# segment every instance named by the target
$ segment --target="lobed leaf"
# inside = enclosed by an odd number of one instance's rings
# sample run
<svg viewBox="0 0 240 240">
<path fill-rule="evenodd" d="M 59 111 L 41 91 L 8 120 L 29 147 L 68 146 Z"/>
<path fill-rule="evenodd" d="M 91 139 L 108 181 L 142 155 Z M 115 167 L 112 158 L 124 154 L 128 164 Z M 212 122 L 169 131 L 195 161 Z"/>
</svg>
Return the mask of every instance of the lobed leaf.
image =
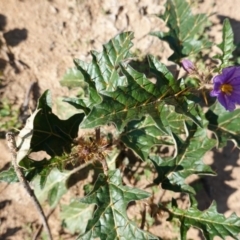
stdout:
<svg viewBox="0 0 240 240">
<path fill-rule="evenodd" d="M 222 54 L 219 54 L 214 57 L 220 61 L 220 65 L 218 69 L 218 71 L 219 71 L 228 66 L 234 65 L 233 64 L 231 60 L 231 59 L 233 56 L 232 54 L 236 47 L 234 44 L 234 35 L 229 19 L 225 19 L 223 25 L 223 29 L 222 34 L 223 32 L 222 41 L 218 46 L 222 52 Z"/>
<path fill-rule="evenodd" d="M 103 93 L 106 91 L 115 91 L 116 87 L 122 85 L 126 85 L 126 81 L 124 77 L 119 77 L 118 73 L 119 63 L 126 58 L 130 56 L 129 50 L 132 46 L 133 32 L 126 32 L 121 34 L 120 34 L 111 40 L 103 46 L 103 51 L 100 53 L 93 51 L 91 52 L 93 60 L 90 64 L 84 62 L 77 59 L 75 59 L 75 64 L 78 70 L 80 70 L 83 76 L 85 81 L 88 85 L 88 90 L 89 96 L 86 98 L 77 100 L 72 99 L 68 99 L 67 102 L 72 103 L 76 108 L 76 102 L 78 102 L 78 108 L 84 109 L 89 108 L 91 109 L 97 103 L 101 102 L 101 98 L 98 93 Z"/>
<path fill-rule="evenodd" d="M 166 133 L 161 130 L 156 123 L 149 115 L 140 120 L 135 120 L 128 123 L 120 137 L 121 141 L 128 147 L 132 149 L 138 156 L 144 160 L 147 159 L 151 149 L 155 145 L 171 145 L 177 147 L 175 141 L 170 132 Z M 173 106 L 164 106 L 160 114 L 160 116 L 163 122 L 164 127 L 169 129 L 176 134 L 184 134 L 185 122 L 189 119 L 184 115 L 175 113 Z"/>
<path fill-rule="evenodd" d="M 176 201 L 173 199 L 171 204 L 168 205 L 167 210 L 170 215 L 169 220 L 178 219 L 180 224 L 180 235 L 182 240 L 187 239 L 186 234 L 190 227 L 195 227 L 201 230 L 206 240 L 213 240 L 216 235 L 224 239 L 228 236 L 230 236 L 234 239 L 239 239 L 240 218 L 236 214 L 232 214 L 230 217 L 226 218 L 223 214 L 219 214 L 217 211 L 215 201 L 207 210 L 203 211 L 198 210 L 196 203 L 191 205 L 188 209 L 185 210 L 177 207 Z"/>
<path fill-rule="evenodd" d="M 206 14 L 199 14 L 193 15 L 191 11 L 190 5 L 184 0 L 167 0 L 165 7 L 165 13 L 159 16 L 159 18 L 163 19 L 169 29 L 169 32 L 153 32 L 150 34 L 156 36 L 162 40 L 168 42 L 170 47 L 174 52 L 169 58 L 169 60 L 179 63 L 182 57 L 188 56 L 192 54 L 196 54 L 205 48 L 209 48 L 212 44 L 203 35 L 205 29 L 208 23 L 208 19 Z"/>
<path fill-rule="evenodd" d="M 80 202 L 90 204 L 96 204 L 98 208 L 95 210 L 93 218 L 88 222 L 85 233 L 81 235 L 77 238 L 83 240 L 88 239 L 88 240 L 97 238 L 102 240 L 129 239 L 136 239 L 140 240 L 153 239 L 158 239 L 158 238 L 149 233 L 138 228 L 135 223 L 134 223 L 128 219 L 126 210 L 127 204 L 131 201 L 139 200 L 150 196 L 150 194 L 146 192 L 139 189 L 131 188 L 127 186 L 123 186 L 121 176 L 119 170 L 115 170 L 113 171 L 109 171 L 109 175 L 108 177 L 102 174 L 99 175 L 93 190 L 84 198 L 80 200 Z"/>
<path fill-rule="evenodd" d="M 203 163 L 202 158 L 207 151 L 214 147 L 215 141 L 207 137 L 207 133 L 206 129 L 198 127 L 194 124 L 190 125 L 186 124 L 187 134 L 186 140 L 181 139 L 175 135 L 174 136 L 175 141 L 177 146 L 176 150 L 179 152 L 175 153 L 176 157 L 167 160 L 163 160 L 158 156 L 151 156 L 150 158 L 153 162 L 155 166 L 158 173 L 158 177 L 154 180 L 156 184 L 161 184 L 164 189 L 168 189 L 176 192 L 180 192 L 195 193 L 195 190 L 189 185 L 185 182 L 186 178 L 193 174 L 204 175 L 213 175 L 214 173 L 211 168 Z"/>
<path fill-rule="evenodd" d="M 152 119 L 150 115 L 142 120 L 137 120 L 129 122 L 120 137 L 121 141 L 128 147 L 132 149 L 138 156 L 144 160 L 146 160 L 149 154 L 150 150 L 154 145 L 158 145 L 162 144 L 167 145 L 172 145 L 174 144 L 171 138 L 165 133 L 161 131 L 161 130 Z"/>
<path fill-rule="evenodd" d="M 228 140 L 232 140 L 237 145 L 235 146 L 240 147 L 240 124 L 239 120 L 240 114 L 240 109 L 236 109 L 235 111 L 231 112 L 226 111 L 222 105 L 217 101 L 209 108 L 209 109 L 206 114 L 206 117 L 209 122 L 208 127 L 208 129 L 214 132 L 217 140 L 217 146 L 221 148 L 222 147 L 226 145 Z"/>
<path fill-rule="evenodd" d="M 180 82 L 177 82 L 165 66 L 160 63 L 157 59 L 152 56 L 149 56 L 149 60 L 151 71 L 156 74 L 156 83 L 151 82 L 145 75 L 134 70 L 130 65 L 124 64 L 120 64 L 120 68 L 123 76 L 120 75 L 115 84 L 116 88 L 115 91 L 109 91 L 102 89 L 100 95 L 102 99 L 101 103 L 96 103 L 81 125 L 82 128 L 91 128 L 111 122 L 115 123 L 118 130 L 121 131 L 128 122 L 135 119 L 140 119 L 147 114 L 151 116 L 157 124 L 160 129 L 165 132 L 168 131 L 164 128 L 160 114 L 166 103 L 175 106 L 175 111 L 184 114 L 200 125 L 201 124 L 196 114 L 189 113 L 188 105 L 179 92 L 181 93 Z M 124 75 L 127 85 L 121 83 Z"/>
<path fill-rule="evenodd" d="M 90 205 L 82 203 L 75 199 L 68 205 L 61 205 L 61 208 L 60 217 L 62 220 L 64 225 L 72 234 L 77 233 L 83 234 L 85 231 L 88 221 L 92 216 L 94 208 L 93 205 Z"/>
</svg>

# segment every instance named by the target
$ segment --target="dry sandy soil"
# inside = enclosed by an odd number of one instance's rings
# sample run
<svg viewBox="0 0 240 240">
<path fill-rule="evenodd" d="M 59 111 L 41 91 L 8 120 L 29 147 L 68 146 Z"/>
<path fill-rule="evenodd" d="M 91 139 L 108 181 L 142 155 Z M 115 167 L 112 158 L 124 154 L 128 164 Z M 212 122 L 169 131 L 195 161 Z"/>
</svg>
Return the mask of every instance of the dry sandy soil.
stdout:
<svg viewBox="0 0 240 240">
<path fill-rule="evenodd" d="M 93 49 L 100 50 L 102 45 L 121 31 L 131 30 L 135 32 L 134 49 L 139 49 L 142 55 L 153 53 L 162 57 L 163 63 L 170 54 L 169 48 L 157 39 L 148 35 L 151 30 L 160 29 L 163 24 L 153 14 L 163 12 L 163 0 L 94 0 L 90 1 L 84 0 L 47 0 L 43 1 L 25 0 L 2 0 L 0 6 L 0 32 L 3 43 L 0 53 L 0 69 L 3 73 L 3 86 L 0 90 L 1 98 L 6 99 L 18 109 L 24 101 L 27 90 L 32 82 L 36 81 L 35 96 L 31 96 L 30 105 L 34 106 L 36 98 L 46 89 L 50 89 L 54 100 L 62 96 L 70 96 L 68 89 L 60 86 L 59 81 L 68 67 L 73 66 L 72 58 L 79 58 L 83 60 L 90 60 L 89 51 Z M 219 175 L 214 178 L 204 178 L 203 183 L 207 186 L 208 192 L 199 192 L 198 196 L 200 209 L 205 209 L 214 198 L 218 205 L 218 211 L 227 215 L 235 211 L 240 217 L 240 166 L 239 151 L 230 143 L 225 149 L 214 150 L 205 156 L 205 161 L 210 164 Z M 18 240 L 23 239 L 31 239 L 39 225 L 38 217 L 30 201 L 18 184 L 12 184 L 0 183 L 0 239 Z M 235 33 L 235 41 L 240 43 L 240 5 L 239 0 L 203 0 L 193 4 L 196 12 L 215 13 L 210 17 L 214 24 L 209 33 L 218 44 L 221 40 L 222 19 L 229 17 Z M 76 239 L 63 229 L 58 219 L 58 208 L 49 219 L 55 239 Z M 159 224 L 150 229 L 152 233 L 167 239 L 173 239 L 176 235 L 173 228 L 168 224 Z M 0 169 L 4 170 L 9 166 L 10 158 L 4 138 L 0 139 Z M 188 234 L 188 238 L 197 239 L 202 238 L 199 234 L 193 231 Z M 0 129 L 2 138 L 5 129 Z M 50 211 L 45 206 L 45 212 Z M 72 193 L 78 190 L 73 188 Z"/>
</svg>

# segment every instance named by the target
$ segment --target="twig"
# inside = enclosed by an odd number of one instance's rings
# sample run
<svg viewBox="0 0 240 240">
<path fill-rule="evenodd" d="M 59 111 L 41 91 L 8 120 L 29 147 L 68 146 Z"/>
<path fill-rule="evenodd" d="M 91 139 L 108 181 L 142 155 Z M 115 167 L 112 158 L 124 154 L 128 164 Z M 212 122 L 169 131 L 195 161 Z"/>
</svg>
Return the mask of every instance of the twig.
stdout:
<svg viewBox="0 0 240 240">
<path fill-rule="evenodd" d="M 43 228 L 43 224 L 41 224 L 38 228 L 33 237 L 32 240 L 37 240 L 40 235 Z M 46 218 L 48 219 L 53 212 L 54 212 L 56 208 L 52 208 L 54 209 L 51 209 L 49 213 L 47 214 Z"/>
<path fill-rule="evenodd" d="M 109 171 L 108 167 L 107 162 L 105 158 L 101 159 L 100 160 L 100 161 L 102 165 L 104 174 L 107 176 L 108 174 L 108 169 Z"/>
<path fill-rule="evenodd" d="M 69 176 L 81 170 L 89 165 L 94 163 L 94 160 L 90 160 L 92 161 L 89 161 L 75 168 L 71 171 L 69 172 Z"/>
<path fill-rule="evenodd" d="M 17 156 L 17 148 L 15 138 L 13 133 L 12 132 L 8 132 L 7 134 L 6 132 L 6 137 L 7 143 L 11 153 L 12 157 L 12 163 L 14 167 L 15 171 L 20 182 L 24 187 L 31 199 L 37 210 L 42 221 L 42 223 L 48 235 L 48 239 L 51 240 L 53 240 L 52 236 L 46 217 L 40 204 L 34 193 L 29 184 L 25 178 L 24 174 L 22 170 L 18 165 L 16 160 Z"/>
<path fill-rule="evenodd" d="M 147 205 L 143 204 L 143 208 L 141 212 L 142 217 L 141 226 L 140 224 L 140 229 L 144 229 L 145 224 L 146 220 L 146 206 Z"/>
<path fill-rule="evenodd" d="M 96 141 L 98 144 L 100 142 L 101 134 L 100 127 L 99 127 L 95 129 Z"/>
</svg>

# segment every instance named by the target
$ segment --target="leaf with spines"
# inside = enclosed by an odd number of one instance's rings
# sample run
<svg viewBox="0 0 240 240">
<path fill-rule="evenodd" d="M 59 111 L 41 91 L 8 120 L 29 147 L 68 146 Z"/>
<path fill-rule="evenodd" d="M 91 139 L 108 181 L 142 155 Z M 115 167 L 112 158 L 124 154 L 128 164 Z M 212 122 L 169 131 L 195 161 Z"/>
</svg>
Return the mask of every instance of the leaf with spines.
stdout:
<svg viewBox="0 0 240 240">
<path fill-rule="evenodd" d="M 236 109 L 235 111 L 230 112 L 225 110 L 225 109 L 217 100 L 209 109 L 206 114 L 206 117 L 209 122 L 208 127 L 208 129 L 214 132 L 217 139 L 217 146 L 221 148 L 225 146 L 226 145 L 228 140 L 232 140 L 236 145 L 239 149 L 240 147 L 240 120 L 239 122 L 240 114 L 240 109 Z"/>
<path fill-rule="evenodd" d="M 142 74 L 136 71 L 128 65 L 121 68 L 125 76 L 127 76 L 128 82 L 128 86 L 119 87 L 113 92 L 108 92 L 107 95 L 102 95 L 102 102 L 94 107 L 90 113 L 80 126 L 86 128 L 90 128 L 101 125 L 105 125 L 106 123 L 113 122 L 119 130 L 122 130 L 128 121 L 135 119 L 139 119 L 146 114 L 150 113 L 152 117 L 158 121 L 158 125 L 161 127 L 162 123 L 158 116 L 159 116 L 159 110 L 163 106 L 164 102 L 158 99 L 165 93 L 167 89 L 166 85 L 161 88 L 158 88 L 158 85 L 152 83 Z"/>
<path fill-rule="evenodd" d="M 80 240 L 89 240 L 97 238 L 103 240 L 112 240 L 123 239 L 130 240 L 134 239 L 143 240 L 158 239 L 158 238 L 149 233 L 138 228 L 136 224 L 129 220 L 127 214 L 126 210 L 127 204 L 131 201 L 141 200 L 150 196 L 150 194 L 146 192 L 139 189 L 131 188 L 127 186 L 122 186 L 122 179 L 119 170 L 115 170 L 113 171 L 109 171 L 108 177 L 102 174 L 100 174 L 96 182 L 93 190 L 84 198 L 80 200 L 83 203 L 92 204 L 96 204 L 98 208 L 95 210 L 93 218 L 88 222 L 85 233 L 80 235 L 78 238 Z"/>
<path fill-rule="evenodd" d="M 172 106 L 166 105 L 162 110 L 160 114 L 160 118 L 162 119 L 164 126 L 170 128 L 172 133 L 170 134 L 174 133 L 176 135 L 185 134 L 185 122 L 189 120 L 188 116 L 184 115 L 185 114 L 180 114 L 176 112 L 174 107 Z M 189 103 L 189 107 L 191 108 L 191 106 Z M 200 114 L 198 113 L 194 114 L 196 115 Z M 171 136 L 172 138 L 172 135 Z"/>
<path fill-rule="evenodd" d="M 95 51 L 91 52 L 93 60 L 89 65 L 81 60 L 75 59 L 75 64 L 78 70 L 80 70 L 83 76 L 85 81 L 88 85 L 88 89 L 89 97 L 87 98 L 77 100 L 71 99 L 65 100 L 76 107 L 76 102 L 80 106 L 77 108 L 90 108 L 101 101 L 101 96 L 100 98 L 99 93 L 103 93 L 106 91 L 115 91 L 116 87 L 122 85 L 126 85 L 126 81 L 124 77 L 119 77 L 118 70 L 120 62 L 126 58 L 130 57 L 130 53 L 129 50 L 132 46 L 133 32 L 127 32 L 120 34 L 103 46 L 103 51 L 99 53 Z"/>
<path fill-rule="evenodd" d="M 178 208 L 176 201 L 173 199 L 171 203 L 167 207 L 163 207 L 169 214 L 169 221 L 179 220 L 180 228 L 180 236 L 182 240 L 187 240 L 186 234 L 190 227 L 194 227 L 201 230 L 206 240 L 213 240 L 215 236 L 222 237 L 220 238 L 224 239 L 229 236 L 234 239 L 238 239 L 240 226 L 240 218 L 236 214 L 232 214 L 230 217 L 226 218 L 224 215 L 217 212 L 216 205 L 214 201 L 207 210 L 203 211 L 198 210 L 196 202 L 192 203 L 188 209 L 184 209 Z"/>
<path fill-rule="evenodd" d="M 132 149 L 138 156 L 144 160 L 146 160 L 150 152 L 150 149 L 155 145 L 171 145 L 177 147 L 173 138 L 171 134 L 164 132 L 158 127 L 156 123 L 150 116 L 146 116 L 141 120 L 135 120 L 128 123 L 120 137 L 122 142 L 128 147 Z M 165 105 L 161 112 L 160 116 L 163 120 L 163 125 L 167 128 L 172 129 L 170 130 L 176 134 L 184 134 L 185 122 L 189 119 L 185 115 L 176 113 L 173 106 L 169 106 Z"/>
<path fill-rule="evenodd" d="M 91 128 L 111 122 L 115 123 L 118 130 L 121 131 L 126 124 L 131 120 L 136 119 L 141 119 L 144 115 L 149 114 L 163 131 L 166 131 L 163 126 L 162 120 L 159 116 L 166 102 L 175 106 L 176 111 L 187 115 L 200 125 L 198 120 L 195 115 L 191 115 L 191 112 L 188 112 L 188 107 L 181 95 L 174 97 L 178 92 L 174 92 L 174 87 L 169 85 L 168 79 L 164 78 L 167 83 L 164 83 L 162 79 L 155 84 L 148 80 L 145 75 L 136 71 L 128 65 L 122 66 L 121 68 L 128 81 L 128 87 L 118 87 L 115 92 L 110 92 L 106 95 L 102 95 L 102 102 L 94 107 L 88 116 L 84 120 L 80 126 L 84 128 Z M 175 86 L 179 83 L 175 82 Z"/>
<path fill-rule="evenodd" d="M 208 19 L 206 14 L 199 14 L 193 15 L 191 11 L 190 5 L 184 0 L 167 0 L 165 7 L 165 13 L 159 16 L 159 18 L 163 19 L 169 29 L 169 32 L 152 32 L 151 35 L 157 36 L 160 40 L 166 41 L 174 52 L 169 58 L 169 60 L 179 63 L 182 58 L 189 55 L 196 54 L 205 48 L 209 48 L 211 46 L 211 42 L 209 42 L 203 34 L 206 27 L 208 23 Z"/>
<path fill-rule="evenodd" d="M 204 175 L 213 175 L 214 173 L 211 168 L 203 163 L 202 158 L 206 152 L 215 146 L 215 140 L 207 138 L 207 134 L 206 129 L 198 127 L 194 124 L 190 125 L 186 124 L 187 136 L 186 140 L 181 139 L 175 135 L 174 136 L 177 145 L 176 149 L 177 149 L 176 157 L 170 158 L 166 160 L 161 159 L 159 156 L 150 156 L 150 158 L 153 162 L 155 166 L 158 173 L 158 177 L 154 180 L 156 184 L 161 184 L 163 188 L 177 192 L 195 193 L 195 190 L 189 185 L 185 181 L 185 179 L 193 174 Z"/>
<path fill-rule="evenodd" d="M 217 45 L 222 52 L 222 54 L 217 54 L 219 55 L 214 56 L 214 58 L 219 60 L 220 62 L 220 66 L 216 69 L 219 71 L 228 66 L 234 65 L 231 59 L 233 56 L 233 54 L 232 54 L 236 47 L 234 44 L 234 35 L 229 19 L 225 19 L 223 25 L 223 31 L 222 42 L 218 45 Z"/>
<path fill-rule="evenodd" d="M 146 117 L 142 120 L 141 121 L 137 120 L 129 122 L 126 127 L 124 131 L 121 135 L 121 140 L 125 145 L 133 150 L 138 156 L 144 160 L 146 160 L 149 154 L 151 148 L 155 145 L 172 145 L 174 144 L 171 138 L 166 133 L 161 131 L 156 124 L 149 115 L 148 117 Z"/>
<path fill-rule="evenodd" d="M 164 128 L 160 114 L 166 103 L 174 106 L 176 112 L 186 115 L 190 119 L 200 125 L 201 123 L 196 112 L 192 113 L 189 109 L 185 97 L 184 97 L 188 90 L 180 87 L 180 81 L 177 82 L 169 70 L 153 56 L 148 56 L 150 71 L 156 78 L 156 81 L 149 80 L 145 75 L 135 70 L 126 62 L 131 54 L 129 50 L 132 46 L 133 33 L 127 32 L 118 35 L 103 46 L 103 51 L 99 53 L 97 52 L 92 52 L 92 63 L 86 63 L 79 60 L 75 60 L 76 67 L 81 71 L 85 81 L 88 85 L 88 98 L 68 98 L 66 101 L 79 109 L 83 109 L 87 116 L 81 124 L 81 128 L 91 128 L 110 123 L 114 123 L 119 131 L 122 131 L 128 122 L 134 120 L 139 120 L 144 116 L 149 114 L 154 120 L 162 131 L 169 132 Z"/>
<path fill-rule="evenodd" d="M 169 110 L 173 112 L 179 113 L 183 115 L 182 118 L 186 118 L 190 119 L 194 122 L 200 126 L 202 126 L 202 121 L 200 116 L 199 109 L 190 99 L 187 98 L 192 97 L 188 91 L 189 89 L 185 87 L 184 81 L 180 79 L 176 81 L 172 74 L 167 68 L 167 67 L 160 62 L 154 57 L 150 55 L 148 58 L 149 62 L 150 72 L 156 76 L 157 80 L 156 87 L 166 89 L 161 91 L 163 95 L 161 97 L 168 106 L 163 108 L 160 112 L 162 121 L 168 118 L 165 118 L 165 114 L 161 114 L 165 110 Z M 186 97 L 183 98 L 180 96 L 186 94 Z M 172 106 L 176 107 L 173 109 L 170 107 Z M 177 119 L 180 120 L 178 115 Z M 158 121 L 156 118 L 156 122 Z M 165 124 L 166 126 L 169 124 Z"/>
</svg>

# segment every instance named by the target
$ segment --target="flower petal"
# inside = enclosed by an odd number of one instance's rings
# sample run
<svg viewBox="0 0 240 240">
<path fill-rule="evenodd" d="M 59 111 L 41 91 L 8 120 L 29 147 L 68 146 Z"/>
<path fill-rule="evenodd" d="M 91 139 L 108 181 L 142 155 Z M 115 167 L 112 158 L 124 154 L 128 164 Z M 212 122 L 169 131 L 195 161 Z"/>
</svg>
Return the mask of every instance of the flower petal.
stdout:
<svg viewBox="0 0 240 240">
<path fill-rule="evenodd" d="M 218 75 L 213 78 L 213 89 L 210 93 L 210 96 L 215 97 L 217 97 L 218 101 L 224 106 L 226 110 L 232 111 L 236 108 L 235 104 L 240 104 L 240 66 L 232 66 L 223 69 L 221 74 Z"/>
<path fill-rule="evenodd" d="M 220 90 L 212 90 L 210 93 L 211 98 L 212 97 L 215 97 L 219 95 L 220 94 Z"/>
<path fill-rule="evenodd" d="M 217 92 L 220 93 L 221 91 L 221 87 L 222 83 L 218 82 L 216 83 L 214 83 L 213 92 L 214 90 L 217 94 Z"/>
<path fill-rule="evenodd" d="M 238 86 L 239 85 L 240 87 L 240 75 L 237 77 L 235 77 L 230 80 L 229 83 L 230 84 L 233 86 Z"/>
<path fill-rule="evenodd" d="M 220 104 L 224 106 L 226 110 L 231 111 L 233 111 L 235 108 L 236 107 L 234 102 L 229 99 L 229 98 L 226 94 L 220 93 L 218 96 L 218 100 L 220 103 Z"/>
<path fill-rule="evenodd" d="M 239 78 L 240 76 L 240 67 L 234 66 L 230 67 L 224 68 L 221 75 L 224 76 L 225 82 L 228 82 L 237 77 Z"/>
<path fill-rule="evenodd" d="M 216 84 L 220 85 L 226 82 L 225 81 L 224 79 L 225 79 L 223 75 L 218 75 L 213 78 L 214 87 L 214 89 Z"/>
<path fill-rule="evenodd" d="M 230 102 L 231 101 L 235 103 L 240 104 L 240 94 L 238 93 L 233 92 L 231 95 L 227 96 Z"/>
</svg>

